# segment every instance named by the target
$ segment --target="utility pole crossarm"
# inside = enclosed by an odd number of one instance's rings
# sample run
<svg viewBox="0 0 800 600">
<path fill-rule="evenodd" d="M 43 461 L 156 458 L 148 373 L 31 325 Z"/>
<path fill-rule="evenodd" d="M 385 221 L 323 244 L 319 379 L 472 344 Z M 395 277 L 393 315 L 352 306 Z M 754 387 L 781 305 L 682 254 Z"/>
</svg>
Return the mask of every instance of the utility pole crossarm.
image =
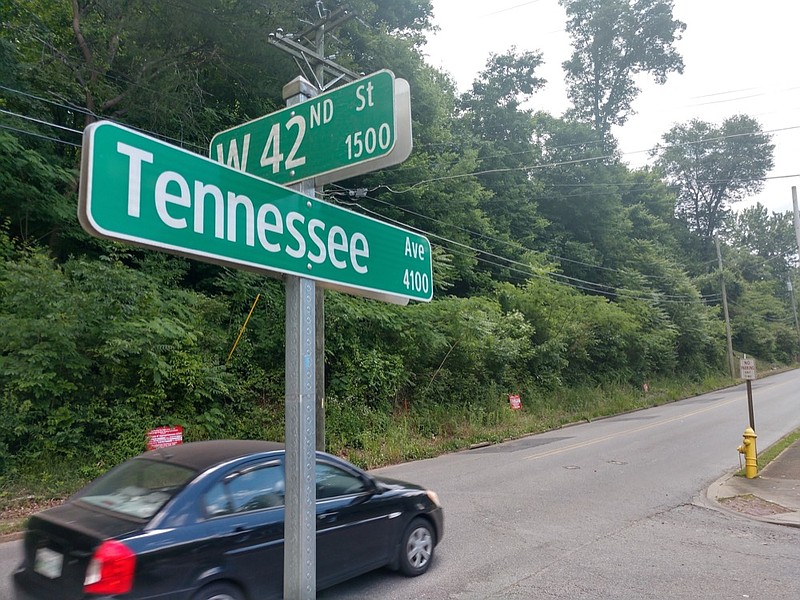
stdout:
<svg viewBox="0 0 800 600">
<path fill-rule="evenodd" d="M 318 30 L 327 28 L 331 30 L 336 28 L 355 17 L 355 14 L 346 12 L 343 7 L 339 7 L 328 15 L 319 19 L 315 23 L 311 24 L 309 28 L 297 35 L 297 39 L 306 39 L 311 44 L 315 43 L 315 40 L 311 40 L 308 36 Z"/>
<path fill-rule="evenodd" d="M 309 62 L 321 65 L 326 73 L 339 79 L 343 79 L 347 82 L 355 81 L 361 77 L 361 75 L 343 67 L 323 56 L 315 51 L 308 48 L 281 32 L 269 33 L 268 42 L 276 46 L 291 55 L 304 61 L 308 64 Z"/>
</svg>

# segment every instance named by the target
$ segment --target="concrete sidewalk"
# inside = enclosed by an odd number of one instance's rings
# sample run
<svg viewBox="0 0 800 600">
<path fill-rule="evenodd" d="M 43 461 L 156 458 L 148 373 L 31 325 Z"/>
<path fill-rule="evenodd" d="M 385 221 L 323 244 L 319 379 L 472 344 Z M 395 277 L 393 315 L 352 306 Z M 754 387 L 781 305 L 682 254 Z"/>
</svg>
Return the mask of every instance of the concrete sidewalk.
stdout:
<svg viewBox="0 0 800 600">
<path fill-rule="evenodd" d="M 765 522 L 800 527 L 800 440 L 787 448 L 758 474 L 756 478 L 750 479 L 732 475 L 727 475 L 710 486 L 707 491 L 707 498 L 726 510 L 738 513 Z"/>
</svg>

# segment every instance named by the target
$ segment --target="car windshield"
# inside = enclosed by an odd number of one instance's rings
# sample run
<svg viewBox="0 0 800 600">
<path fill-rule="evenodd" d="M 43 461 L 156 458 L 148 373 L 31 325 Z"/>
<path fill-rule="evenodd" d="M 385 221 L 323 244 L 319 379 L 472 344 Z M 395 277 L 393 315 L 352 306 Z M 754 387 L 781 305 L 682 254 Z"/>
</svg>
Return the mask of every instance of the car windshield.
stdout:
<svg viewBox="0 0 800 600">
<path fill-rule="evenodd" d="M 162 462 L 142 459 L 125 462 L 87 486 L 76 496 L 76 500 L 124 515 L 142 519 L 149 519 L 190 480 L 196 475 L 195 471 L 186 467 Z"/>
</svg>

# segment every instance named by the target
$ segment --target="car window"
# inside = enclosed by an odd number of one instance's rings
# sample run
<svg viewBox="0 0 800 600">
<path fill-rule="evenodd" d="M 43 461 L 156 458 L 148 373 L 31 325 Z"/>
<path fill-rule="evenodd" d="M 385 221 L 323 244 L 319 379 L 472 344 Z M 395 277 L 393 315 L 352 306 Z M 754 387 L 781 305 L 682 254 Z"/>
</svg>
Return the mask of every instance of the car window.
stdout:
<svg viewBox="0 0 800 600">
<path fill-rule="evenodd" d="M 316 493 L 317 499 L 325 499 L 340 496 L 357 494 L 362 493 L 368 490 L 368 484 L 359 477 L 332 464 L 321 462 L 317 462 L 316 467 Z"/>
<path fill-rule="evenodd" d="M 240 472 L 235 472 L 213 486 L 204 496 L 204 508 L 208 516 L 216 516 L 274 507 L 283 506 L 285 493 L 283 467 L 277 464 L 255 468 L 251 468 Z"/>
<path fill-rule="evenodd" d="M 137 459 L 129 461 L 120 465 L 82 490 L 75 498 L 79 501 L 128 516 L 144 519 L 150 518 L 196 474 L 193 470 L 185 467 L 163 462 Z"/>
<path fill-rule="evenodd" d="M 207 516 L 212 517 L 223 515 L 231 514 L 233 510 L 227 490 L 225 482 L 221 481 L 212 487 L 212 489 L 204 496 L 204 508 Z"/>
</svg>

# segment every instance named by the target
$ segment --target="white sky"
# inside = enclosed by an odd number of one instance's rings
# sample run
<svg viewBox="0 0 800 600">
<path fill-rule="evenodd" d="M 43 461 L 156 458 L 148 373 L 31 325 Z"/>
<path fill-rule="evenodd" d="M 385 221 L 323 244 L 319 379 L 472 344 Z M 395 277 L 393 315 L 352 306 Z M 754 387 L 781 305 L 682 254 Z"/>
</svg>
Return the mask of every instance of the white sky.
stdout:
<svg viewBox="0 0 800 600">
<path fill-rule="evenodd" d="M 776 162 L 762 193 L 735 206 L 740 209 L 759 201 L 771 211 L 780 212 L 792 209 L 791 186 L 800 186 L 800 14 L 800 2 L 793 0 L 674 0 L 674 16 L 688 25 L 677 45 L 686 66 L 683 75 L 672 73 L 664 86 L 655 85 L 650 78 L 639 83 L 642 90 L 633 107 L 636 113 L 623 127 L 614 129 L 626 161 L 634 168 L 649 161 L 647 151 L 657 144 L 672 125 L 695 118 L 718 125 L 729 116 L 744 113 L 759 120 L 763 129 L 772 132 Z M 441 30 L 430 37 L 425 49 L 429 63 L 451 74 L 462 92 L 468 89 L 492 52 L 500 54 L 512 48 L 541 51 L 545 63 L 537 73 L 549 81 L 545 89 L 534 96 L 529 107 L 561 115 L 568 106 L 561 64 L 572 52 L 565 29 L 566 15 L 557 0 L 433 0 L 434 22 Z"/>
</svg>

